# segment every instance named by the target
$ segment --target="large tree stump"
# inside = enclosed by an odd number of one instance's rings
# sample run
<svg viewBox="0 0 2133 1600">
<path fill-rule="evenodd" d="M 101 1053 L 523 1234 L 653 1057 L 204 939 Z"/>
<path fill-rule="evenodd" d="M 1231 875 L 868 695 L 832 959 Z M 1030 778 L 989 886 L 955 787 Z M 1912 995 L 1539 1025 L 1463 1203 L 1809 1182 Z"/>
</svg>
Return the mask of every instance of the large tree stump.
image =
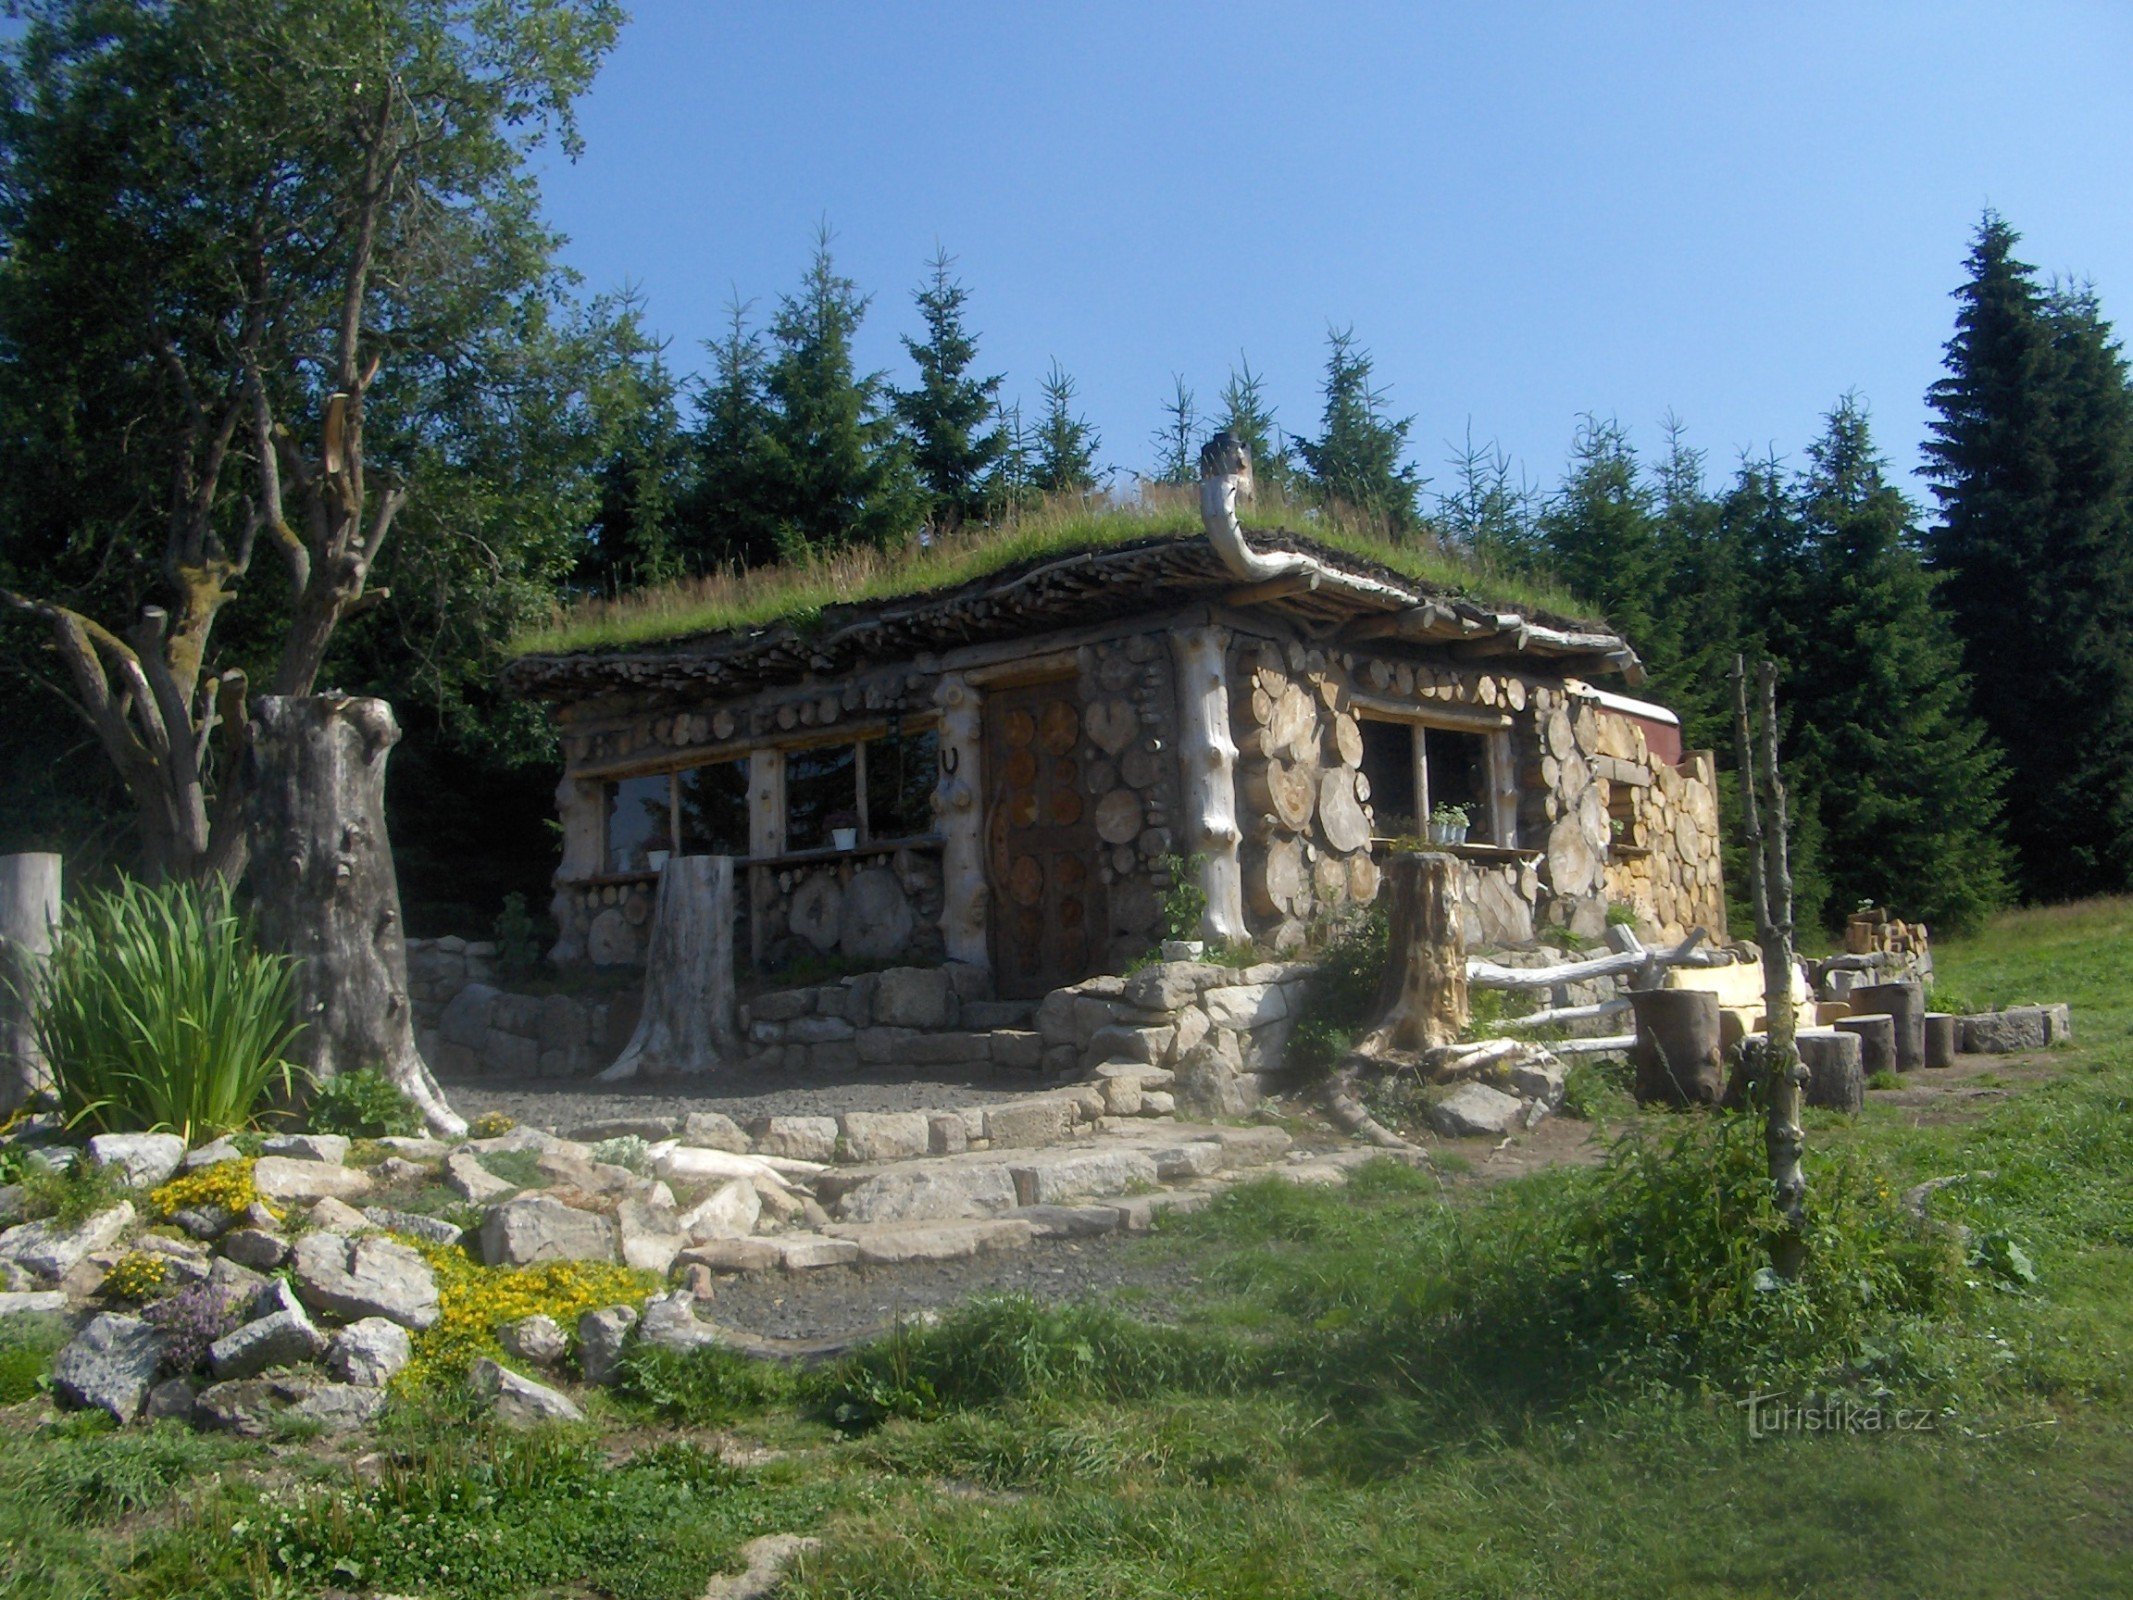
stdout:
<svg viewBox="0 0 2133 1600">
<path fill-rule="evenodd" d="M 1862 1070 L 1868 1079 L 1883 1071 L 1893 1072 L 1898 1069 L 1898 1050 L 1895 1020 L 1886 1014 L 1876 1013 L 1865 1015 L 1854 1015 L 1837 1019 L 1834 1025 L 1838 1030 L 1858 1036 L 1861 1046 Z M 1921 1043 L 1921 1065 L 1923 1056 Z"/>
<path fill-rule="evenodd" d="M 396 876 L 387 837 L 384 805 L 386 756 L 400 735 L 388 703 L 377 699 L 325 695 L 254 700 L 249 795 L 250 870 L 262 944 L 298 958 L 294 995 L 301 1029 L 291 1053 L 317 1080 L 374 1067 L 418 1104 L 428 1125 L 442 1136 L 461 1137 L 467 1125 L 449 1106 L 415 1044 Z"/>
<path fill-rule="evenodd" d="M 61 908 L 61 857 L 53 852 L 0 856 L 0 1115 L 13 1112 L 50 1083 L 49 1070 L 35 1037 L 34 1016 Z"/>
<path fill-rule="evenodd" d="M 1927 1012 L 1923 1019 L 1924 1065 L 1929 1068 L 1941 1069 L 1953 1066 L 1958 1044 L 1958 1018 L 1950 1013 Z"/>
<path fill-rule="evenodd" d="M 1470 1016 L 1458 860 L 1442 852 L 1395 854 L 1388 869 L 1392 888 L 1387 965 L 1377 1002 L 1378 1020 L 1357 1049 L 1372 1056 L 1392 1052 L 1418 1053 L 1456 1043 Z"/>
<path fill-rule="evenodd" d="M 1853 987 L 1848 998 L 1855 1015 L 1875 1014 L 1886 1015 L 1893 1019 L 1895 1068 L 1899 1073 L 1920 1070 L 1926 1063 L 1925 1022 L 1926 1009 L 1923 986 L 1914 979 Z"/>
<path fill-rule="evenodd" d="M 634 1035 L 613 1064 L 600 1074 L 600 1081 L 700 1073 L 739 1061 L 742 1052 L 735 1025 L 734 950 L 734 861 L 728 856 L 690 856 L 670 859 L 660 877 L 647 962 L 643 1005 Z"/>
<path fill-rule="evenodd" d="M 1856 1114 L 1864 1107 L 1864 1076 L 1859 1038 L 1843 1030 L 1832 1029 L 1801 1030 L 1795 1037 L 1801 1061 L 1808 1074 L 1804 1100 L 1807 1105 Z"/>
<path fill-rule="evenodd" d="M 1655 988 L 1632 991 L 1630 998 L 1636 1022 L 1635 1043 L 1630 1053 L 1634 1071 L 1633 1093 L 1639 1103 L 1673 1106 L 1717 1105 L 1726 1089 L 1718 995 L 1709 991 Z"/>
</svg>

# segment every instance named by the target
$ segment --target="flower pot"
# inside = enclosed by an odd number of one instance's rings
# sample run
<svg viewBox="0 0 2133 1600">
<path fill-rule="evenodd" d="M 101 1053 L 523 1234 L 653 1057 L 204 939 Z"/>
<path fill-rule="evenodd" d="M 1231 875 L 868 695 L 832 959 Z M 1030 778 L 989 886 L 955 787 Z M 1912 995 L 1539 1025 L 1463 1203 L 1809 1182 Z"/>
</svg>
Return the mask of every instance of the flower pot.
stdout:
<svg viewBox="0 0 2133 1600">
<path fill-rule="evenodd" d="M 842 851 L 849 851 L 856 848 L 857 828 L 832 828 L 831 835 L 833 848 Z"/>
<path fill-rule="evenodd" d="M 654 874 L 662 871 L 670 856 L 670 852 L 666 850 L 653 850 L 648 852 L 646 857 L 648 869 Z"/>
</svg>

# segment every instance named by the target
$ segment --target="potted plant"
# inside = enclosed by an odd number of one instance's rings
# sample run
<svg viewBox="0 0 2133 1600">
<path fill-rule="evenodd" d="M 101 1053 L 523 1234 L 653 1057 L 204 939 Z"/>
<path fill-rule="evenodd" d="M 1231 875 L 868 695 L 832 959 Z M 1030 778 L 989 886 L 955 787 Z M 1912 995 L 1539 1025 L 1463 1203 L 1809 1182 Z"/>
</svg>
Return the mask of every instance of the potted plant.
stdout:
<svg viewBox="0 0 2133 1600">
<path fill-rule="evenodd" d="M 1436 845 L 1455 846 L 1465 843 L 1470 825 L 1468 809 L 1463 805 L 1440 804 L 1433 808 L 1428 825 L 1429 842 Z"/>
<path fill-rule="evenodd" d="M 857 815 L 849 811 L 837 811 L 830 814 L 826 820 L 833 848 L 842 851 L 849 851 L 856 848 L 858 823 Z"/>
</svg>

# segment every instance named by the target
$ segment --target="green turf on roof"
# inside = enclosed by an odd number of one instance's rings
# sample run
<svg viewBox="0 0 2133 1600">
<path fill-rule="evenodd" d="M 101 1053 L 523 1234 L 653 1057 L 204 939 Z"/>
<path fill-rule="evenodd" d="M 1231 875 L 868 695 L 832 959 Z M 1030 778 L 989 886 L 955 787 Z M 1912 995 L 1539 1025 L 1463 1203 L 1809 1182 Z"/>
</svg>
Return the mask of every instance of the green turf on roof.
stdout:
<svg viewBox="0 0 2133 1600">
<path fill-rule="evenodd" d="M 511 642 L 512 655 L 556 655 L 650 646 L 698 635 L 788 625 L 807 627 L 830 605 L 866 604 L 944 590 L 1042 560 L 1160 537 L 1196 537 L 1202 532 L 1196 493 L 1155 492 L 1136 502 L 1088 506 L 1077 500 L 1049 503 L 1005 526 L 980 529 L 896 550 L 854 549 L 811 561 L 727 572 L 572 605 Z M 1277 502 L 1248 507 L 1246 529 L 1260 538 L 1282 526 L 1317 544 L 1479 601 L 1557 618 L 1591 618 L 1595 609 L 1543 582 L 1508 577 L 1431 543 L 1396 543 L 1349 520 Z"/>
</svg>

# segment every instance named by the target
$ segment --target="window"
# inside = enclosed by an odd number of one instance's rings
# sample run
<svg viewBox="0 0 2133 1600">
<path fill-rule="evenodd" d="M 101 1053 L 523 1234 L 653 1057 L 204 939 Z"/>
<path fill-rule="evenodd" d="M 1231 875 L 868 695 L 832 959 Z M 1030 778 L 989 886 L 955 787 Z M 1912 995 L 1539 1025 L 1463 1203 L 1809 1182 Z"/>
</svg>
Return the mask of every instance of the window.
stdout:
<svg viewBox="0 0 2133 1600">
<path fill-rule="evenodd" d="M 1486 737 L 1480 734 L 1432 727 L 1417 727 L 1416 734 L 1422 743 L 1426 768 L 1427 796 L 1431 811 L 1442 805 L 1463 806 L 1469 819 L 1469 841 L 1486 843 L 1491 835 Z"/>
<path fill-rule="evenodd" d="M 676 790 L 678 833 L 682 854 L 746 857 L 750 852 L 748 761 L 744 758 L 685 770 L 677 775 Z"/>
<path fill-rule="evenodd" d="M 1369 782 L 1375 832 L 1383 838 L 1419 838 L 1423 832 L 1419 811 L 1414 753 L 1415 726 L 1407 723 L 1363 719 L 1360 724 L 1364 748 L 1362 769 Z"/>
<path fill-rule="evenodd" d="M 671 777 L 663 774 L 624 779 L 611 786 L 606 827 L 606 863 L 611 874 L 650 871 L 649 851 L 671 849 Z"/>
<path fill-rule="evenodd" d="M 882 735 L 851 745 L 820 746 L 790 753 L 786 759 L 786 850 L 795 852 L 831 847 L 833 829 L 852 828 L 861 844 L 925 836 L 933 830 L 931 802 L 938 774 L 937 732 L 931 727 L 907 732 L 898 724 Z"/>
<path fill-rule="evenodd" d="M 1469 819 L 1469 842 L 1507 842 L 1495 838 L 1495 809 L 1492 803 L 1492 742 L 1502 736 L 1365 715 L 1360 724 L 1363 741 L 1362 769 L 1369 782 L 1375 834 L 1386 839 L 1423 837 L 1429 813 L 1439 806 L 1463 806 Z"/>
</svg>

